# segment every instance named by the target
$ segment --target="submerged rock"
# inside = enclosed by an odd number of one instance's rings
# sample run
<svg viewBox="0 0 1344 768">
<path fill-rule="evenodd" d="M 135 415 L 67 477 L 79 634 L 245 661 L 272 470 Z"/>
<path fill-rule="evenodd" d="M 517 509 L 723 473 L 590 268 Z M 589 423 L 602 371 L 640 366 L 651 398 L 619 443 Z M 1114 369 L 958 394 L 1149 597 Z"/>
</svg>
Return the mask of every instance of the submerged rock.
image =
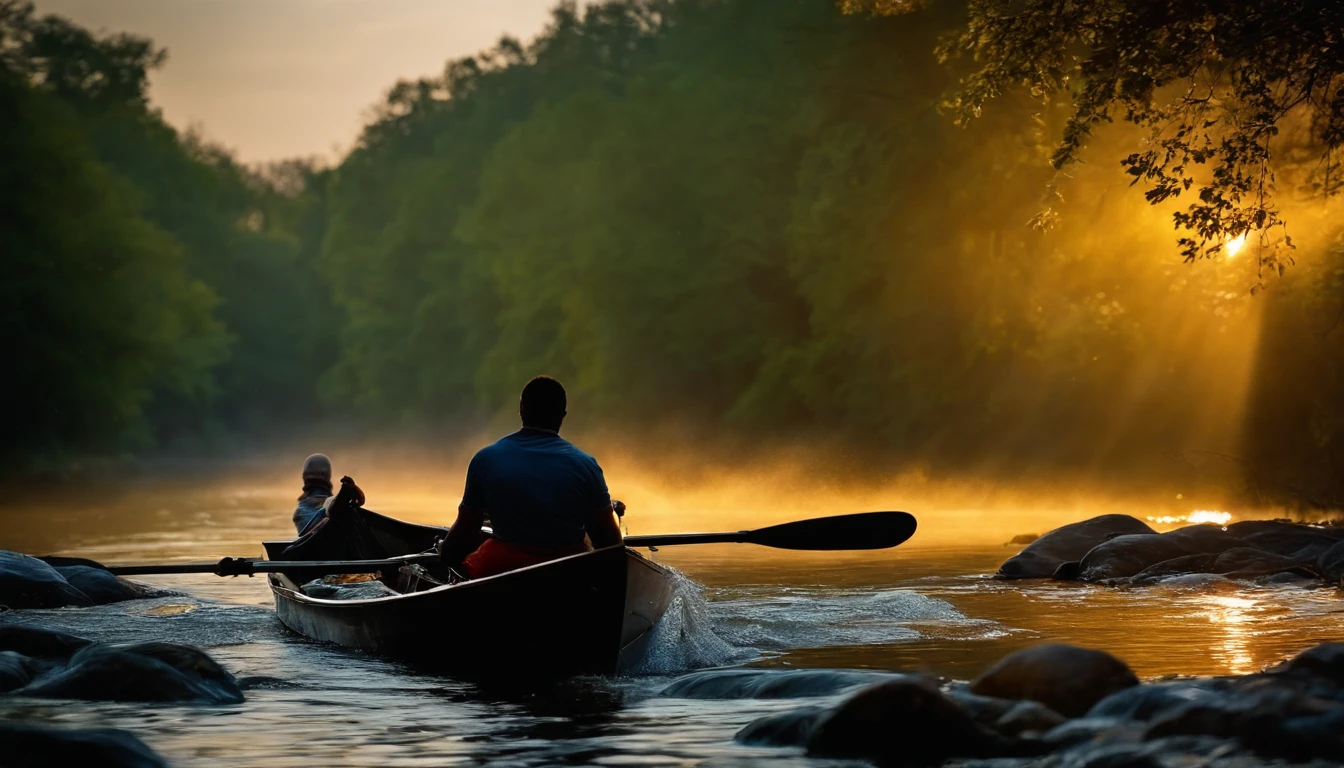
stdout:
<svg viewBox="0 0 1344 768">
<path fill-rule="evenodd" d="M 999 567 L 997 577 L 1011 579 L 1050 578 L 1063 563 L 1080 561 L 1093 548 L 1112 537 L 1136 534 L 1154 534 L 1153 530 L 1143 522 L 1128 515 L 1112 514 L 1070 524 L 1046 533 Z"/>
<path fill-rule="evenodd" d="M 164 702 L 183 702 L 221 704 L 243 702 L 244 696 L 235 678 L 201 650 L 158 641 L 125 646 L 93 644 L 75 653 L 66 665 L 42 675 L 14 693 L 25 696 L 115 701 Z"/>
<path fill-rule="evenodd" d="M 806 707 L 797 710 L 756 719 L 740 730 L 734 736 L 734 740 L 744 744 L 760 746 L 806 746 L 816 725 L 827 711 L 818 707 Z"/>
<path fill-rule="evenodd" d="M 1010 752 L 1011 742 L 976 723 L 965 711 L 928 681 L 910 676 L 878 684 L 855 694 L 824 716 L 811 728 L 806 745 L 808 753 L 816 756 L 869 759 L 884 764 L 936 764 L 952 757 L 987 757 Z"/>
<path fill-rule="evenodd" d="M 1117 691 L 1137 685 L 1138 679 L 1125 664 L 1106 652 L 1064 644 L 1040 644 L 1012 653 L 1001 660 L 973 682 L 970 688 L 974 693 L 1008 699 L 1025 699 L 1038 702 L 1068 717 L 1081 717 L 1098 702 Z"/>
<path fill-rule="evenodd" d="M 890 678 L 890 674 L 874 672 L 826 670 L 790 670 L 784 671 L 740 669 L 736 670 L 713 670 L 689 674 L 674 681 L 660 692 L 660 696 L 675 698 L 700 699 L 768 699 L 797 698 L 829 695 L 854 687 Z"/>
<path fill-rule="evenodd" d="M 78 729 L 56 728 L 0 721 L 0 744 L 4 751 L 0 763 L 9 768 L 35 768 L 51 766 L 98 766 L 102 768 L 167 768 L 168 764 L 136 737 L 124 731 L 107 728 Z"/>
</svg>

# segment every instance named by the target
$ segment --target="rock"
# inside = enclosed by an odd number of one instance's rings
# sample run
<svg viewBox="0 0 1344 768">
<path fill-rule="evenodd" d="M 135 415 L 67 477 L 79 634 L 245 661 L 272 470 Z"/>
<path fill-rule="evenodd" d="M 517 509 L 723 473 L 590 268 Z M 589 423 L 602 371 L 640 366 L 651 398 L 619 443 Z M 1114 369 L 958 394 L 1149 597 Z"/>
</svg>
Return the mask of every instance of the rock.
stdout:
<svg viewBox="0 0 1344 768">
<path fill-rule="evenodd" d="M 41 658 L 68 659 L 79 650 L 93 644 L 90 640 L 64 633 L 26 625 L 0 625 L 0 651 L 12 651 L 28 657 Z"/>
<path fill-rule="evenodd" d="M 996 576 L 1000 578 L 1050 578 L 1063 563 L 1080 561 L 1090 550 L 1108 539 L 1116 536 L 1134 534 L 1155 534 L 1151 528 L 1137 519 L 1127 515 L 1114 514 L 1101 516 L 1063 526 L 1047 533 L 1032 543 L 1024 550 L 1001 565 Z"/>
<path fill-rule="evenodd" d="M 135 736 L 123 731 L 106 728 L 80 729 L 52 728 L 12 722 L 0 722 L 0 743 L 3 747 L 3 757 L 0 761 L 7 768 L 35 768 L 51 766 L 98 766 L 102 768 L 167 768 L 168 764 Z"/>
<path fill-rule="evenodd" d="M 1036 701 L 1068 717 L 1080 717 L 1108 695 L 1139 684 L 1137 678 L 1124 663 L 1105 652 L 1064 644 L 1041 644 L 1009 654 L 973 682 L 970 690 L 980 695 Z"/>
<path fill-rule="evenodd" d="M 1298 524 L 1273 521 L 1245 521 L 1230 525 L 1227 530 L 1241 539 L 1244 546 L 1300 560 L 1313 559 L 1341 540 L 1341 531 Z"/>
<path fill-rule="evenodd" d="M 1158 582 L 1171 577 L 1193 574 L 1214 573 L 1214 568 L 1220 553 L 1205 553 L 1179 557 L 1157 563 L 1147 567 L 1132 577 L 1130 582 L 1134 584 L 1149 584 Z"/>
<path fill-rule="evenodd" d="M 1145 739 L 1155 739 L 1173 735 L 1197 735 L 1236 740 L 1259 755 L 1305 761 L 1312 758 L 1344 759 L 1344 706 L 1288 688 L 1269 688 L 1248 693 L 1244 692 L 1221 701 L 1193 703 L 1169 715 L 1156 719 L 1146 730 Z"/>
<path fill-rule="evenodd" d="M 1148 721 L 1176 711 L 1192 703 L 1201 702 L 1217 702 L 1227 694 L 1213 690 L 1206 683 L 1179 682 L 1156 683 L 1133 686 L 1117 692 L 1098 702 L 1085 716 L 1092 718 L 1118 718 L 1126 720 Z"/>
<path fill-rule="evenodd" d="M 1161 534 L 1166 539 L 1179 543 L 1188 554 L 1198 554 L 1219 553 L 1235 547 L 1244 546 L 1243 540 L 1222 527 L 1211 524 L 1198 524 L 1183 527 Z"/>
<path fill-rule="evenodd" d="M 1034 542 L 1040 538 L 1040 534 L 1022 534 L 1012 537 L 1004 546 L 1011 546 L 1015 545 L 1022 546 L 1028 545 Z"/>
<path fill-rule="evenodd" d="M 1115 537 L 1098 545 L 1081 559 L 1078 578 L 1085 582 L 1097 582 L 1133 577 L 1152 565 L 1194 553 L 1187 550 L 1187 542 L 1177 538 L 1170 538 L 1160 534 L 1135 534 Z"/>
<path fill-rule="evenodd" d="M 1142 726 L 1119 718 L 1089 716 L 1070 720 L 1045 733 L 1042 738 L 1043 743 L 1055 749 L 1064 749 L 1079 744 L 1088 743 L 1135 742 L 1141 739 L 1143 731 Z"/>
<path fill-rule="evenodd" d="M 141 599 L 161 596 L 173 593 L 120 578 L 103 569 L 76 565 L 55 568 L 58 572 L 71 585 L 83 593 L 95 604 L 104 604 L 136 599 Z"/>
<path fill-rule="evenodd" d="M 1344 577 L 1344 542 L 1338 542 L 1319 554 L 1315 560 L 1317 570 L 1325 579 L 1333 584 L 1339 585 Z"/>
<path fill-rule="evenodd" d="M 993 729 L 1006 736 L 1016 736 L 1027 733 L 1045 733 L 1066 722 L 1067 718 L 1046 706 L 1035 701 L 1025 700 L 1017 703 L 993 723 Z"/>
<path fill-rule="evenodd" d="M 943 694 L 930 682 L 916 678 L 899 678 L 864 689 L 821 718 L 812 729 L 807 742 L 807 752 L 814 756 L 870 759 L 881 763 L 936 764 L 951 757 L 985 757 L 1012 752 L 1011 742 L 977 724 L 955 703 Z"/>
<path fill-rule="evenodd" d="M 1221 553 L 1214 564 L 1214 573 L 1226 574 L 1235 577 L 1247 577 L 1294 571 L 1313 564 L 1310 560 L 1304 561 L 1262 550 L 1245 547 L 1236 547 Z"/>
<path fill-rule="evenodd" d="M 809 739 L 818 721 L 826 714 L 826 710 L 816 707 L 806 707 L 789 712 L 763 717 L 753 721 L 737 732 L 734 736 L 734 740 L 740 743 L 759 746 L 805 746 Z"/>
<path fill-rule="evenodd" d="M 1322 680 L 1335 687 L 1344 688 L 1344 643 L 1323 643 L 1300 653 L 1272 670 L 1272 674 L 1278 674 L 1311 680 Z"/>
<path fill-rule="evenodd" d="M 68 606 L 88 606 L 93 602 L 82 592 L 68 583 L 56 569 L 36 558 L 10 551 L 0 550 L 0 603 L 13 608 L 52 608 Z"/>
<path fill-rule="evenodd" d="M 73 656 L 67 666 L 40 677 L 16 693 L 26 696 L 93 700 L 153 702 L 240 703 L 244 698 L 236 680 L 204 652 L 190 647 L 158 642 L 151 642 L 125 646 L 95 644 L 82 649 Z"/>
<path fill-rule="evenodd" d="M 888 674 L 874 672 L 821 670 L 789 670 L 783 671 L 739 669 L 735 670 L 714 670 L 690 674 L 677 679 L 660 692 L 660 696 L 675 698 L 700 699 L 773 699 L 798 698 L 829 695 L 851 688 L 880 681 L 892 677 Z"/>
<path fill-rule="evenodd" d="M 36 675 L 40 668 L 35 661 L 21 654 L 11 651 L 0 651 L 0 693 L 7 693 L 27 685 Z"/>
</svg>

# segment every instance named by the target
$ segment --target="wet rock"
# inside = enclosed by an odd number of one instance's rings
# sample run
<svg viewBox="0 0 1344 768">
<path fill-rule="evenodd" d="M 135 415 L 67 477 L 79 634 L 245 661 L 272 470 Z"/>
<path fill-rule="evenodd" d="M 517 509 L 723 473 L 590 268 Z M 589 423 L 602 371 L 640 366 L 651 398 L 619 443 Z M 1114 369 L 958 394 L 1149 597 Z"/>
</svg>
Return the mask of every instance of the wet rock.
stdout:
<svg viewBox="0 0 1344 768">
<path fill-rule="evenodd" d="M 1166 539 L 1179 543 L 1188 554 L 1200 554 L 1219 553 L 1237 547 L 1244 546 L 1243 540 L 1222 527 L 1211 524 L 1198 524 L 1183 527 L 1161 534 Z"/>
<path fill-rule="evenodd" d="M 1193 703 L 1213 703 L 1221 700 L 1228 694 L 1210 688 L 1206 683 L 1183 682 L 1155 683 L 1135 686 L 1116 692 L 1098 702 L 1087 714 L 1088 718 L 1116 718 L 1135 721 L 1148 721 L 1177 711 Z"/>
<path fill-rule="evenodd" d="M 1006 736 L 1017 736 L 1028 733 L 1045 733 L 1067 722 L 1067 718 L 1046 706 L 1034 701 L 1025 700 L 1016 702 L 1012 707 L 992 724 L 993 729 Z"/>
<path fill-rule="evenodd" d="M 1063 755 L 1062 764 L 1071 768 L 1168 768 L 1169 764 L 1163 757 L 1179 756 L 1182 764 L 1192 762 L 1191 758 L 1199 759 L 1197 764 L 1207 765 L 1207 758 L 1224 755 L 1230 752 L 1227 741 L 1206 737 L 1180 736 L 1146 742 L 1115 742 L 1096 745 L 1086 744 L 1070 750 Z"/>
<path fill-rule="evenodd" d="M 1192 554 L 1187 548 L 1188 543 L 1180 539 L 1170 538 L 1160 534 L 1137 534 L 1119 536 L 1099 544 L 1081 559 L 1078 578 L 1085 582 L 1097 582 L 1128 578 L 1136 575 L 1155 564 Z"/>
<path fill-rule="evenodd" d="M 1344 688 L 1344 643 L 1324 643 L 1302 652 L 1274 669 L 1272 673 L 1311 680 L 1320 680 L 1336 687 Z"/>
<path fill-rule="evenodd" d="M 665 697 L 695 699 L 770 699 L 799 698 L 830 695 L 851 688 L 890 678 L 889 674 L 858 671 L 816 670 L 793 670 L 781 671 L 740 669 L 736 670 L 717 670 L 694 673 L 677 679 L 661 691 L 660 695 Z"/>
<path fill-rule="evenodd" d="M 1098 702 L 1115 692 L 1138 684 L 1137 678 L 1124 663 L 1105 652 L 1064 644 L 1042 644 L 1012 653 L 1001 660 L 972 683 L 971 691 L 981 695 L 1012 699 L 1026 699 L 1038 702 L 1068 717 L 1081 717 Z"/>
<path fill-rule="evenodd" d="M 1118 742 L 1136 742 L 1141 739 L 1143 732 L 1142 726 L 1119 718 L 1109 717 L 1093 717 L 1089 716 L 1070 720 L 1045 733 L 1042 737 L 1042 742 L 1054 749 L 1065 749 L 1075 745 L 1087 743 L 1100 744 Z"/>
<path fill-rule="evenodd" d="M 1151 528 L 1136 518 L 1126 515 L 1105 515 L 1061 527 L 1042 536 L 1017 555 L 1009 559 L 1000 566 L 997 576 L 1001 578 L 1050 578 L 1063 563 L 1079 561 L 1094 548 L 1111 537 L 1134 534 L 1155 534 Z"/>
<path fill-rule="evenodd" d="M 42 676 L 17 692 L 24 696 L 116 701 L 217 703 L 241 703 L 244 698 L 236 680 L 205 653 L 197 649 L 168 643 L 151 642 L 125 646 L 93 644 L 77 652 L 64 667 Z"/>
<path fill-rule="evenodd" d="M 52 608 L 68 606 L 87 606 L 92 604 L 90 598 L 67 582 L 56 569 L 36 558 L 10 551 L 0 550 L 0 603 L 13 608 Z"/>
<path fill-rule="evenodd" d="M 1174 576 L 1180 576 L 1194 574 L 1212 573 L 1219 556 L 1218 552 L 1183 556 L 1160 562 L 1145 568 L 1130 579 L 1132 584 L 1149 584 L 1159 582 Z"/>
<path fill-rule="evenodd" d="M 1239 547 L 1225 551 L 1219 555 L 1213 567 L 1213 572 L 1233 576 L 1241 576 L 1264 575 L 1297 570 L 1313 563 L 1309 560 L 1305 561 L 1263 550 L 1245 547 Z"/>
<path fill-rule="evenodd" d="M 27 685 L 36 675 L 41 668 L 33 659 L 12 651 L 0 651 L 0 693 L 7 693 Z"/>
<path fill-rule="evenodd" d="M 1244 521 L 1228 526 L 1228 532 L 1241 538 L 1243 546 L 1297 559 L 1313 559 L 1341 540 L 1341 531 L 1300 524 L 1271 521 Z"/>
<path fill-rule="evenodd" d="M 92 644 L 88 639 L 28 625 L 0 625 L 0 651 L 12 651 L 28 657 L 41 658 L 67 659 L 80 650 Z"/>
<path fill-rule="evenodd" d="M 812 729 L 807 741 L 807 753 L 818 756 L 869 759 L 882 763 L 935 764 L 952 757 L 981 757 L 1007 753 L 1013 750 L 1013 743 L 980 726 L 952 700 L 927 681 L 916 678 L 899 678 L 870 687 L 854 695 L 821 718 Z"/>
<path fill-rule="evenodd" d="M 1337 542 L 1319 554 L 1315 561 L 1318 572 L 1328 581 L 1339 586 L 1344 578 L 1344 542 Z"/>
<path fill-rule="evenodd" d="M 1256 690 L 1239 692 L 1222 700 L 1193 703 L 1169 715 L 1156 719 L 1148 728 L 1144 738 L 1152 739 L 1175 735 L 1199 735 L 1225 739 L 1234 739 L 1260 755 L 1304 761 L 1311 758 L 1344 759 L 1344 708 L 1335 702 L 1308 695 L 1289 687 L 1273 687 L 1272 680 L 1261 679 L 1256 681 L 1271 683 Z"/>
<path fill-rule="evenodd" d="M 740 743 L 759 746 L 805 746 L 820 719 L 825 716 L 826 710 L 816 707 L 805 707 L 790 712 L 763 717 L 753 721 L 739 731 L 734 736 L 734 740 Z"/>
<path fill-rule="evenodd" d="M 103 569 L 77 565 L 56 568 L 59 574 L 71 585 L 87 596 L 95 604 L 105 604 L 130 600 L 156 597 L 175 593 L 122 579 Z"/>
<path fill-rule="evenodd" d="M 11 722 L 0 722 L 0 746 L 3 750 L 3 757 L 0 761 L 8 768 L 34 768 L 52 766 L 98 766 L 102 768 L 167 768 L 168 764 L 135 736 L 123 731 L 105 728 L 82 729 L 51 728 Z"/>
</svg>

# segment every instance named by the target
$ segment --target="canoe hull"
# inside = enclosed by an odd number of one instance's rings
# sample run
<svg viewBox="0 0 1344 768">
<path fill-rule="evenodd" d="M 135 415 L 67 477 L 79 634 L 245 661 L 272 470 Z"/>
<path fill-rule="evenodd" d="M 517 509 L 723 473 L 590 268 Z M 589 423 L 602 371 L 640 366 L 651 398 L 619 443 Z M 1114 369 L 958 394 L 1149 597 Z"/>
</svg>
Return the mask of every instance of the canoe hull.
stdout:
<svg viewBox="0 0 1344 768">
<path fill-rule="evenodd" d="M 474 677 L 553 677 L 624 672 L 639 661 L 653 628 L 673 599 L 673 579 L 668 571 L 625 547 L 612 547 L 559 559 L 496 576 L 399 596 L 367 600 L 330 600 L 311 598 L 301 593 L 293 582 L 278 574 L 270 577 L 278 617 L 289 628 L 309 638 L 387 655 L 429 670 Z"/>
</svg>

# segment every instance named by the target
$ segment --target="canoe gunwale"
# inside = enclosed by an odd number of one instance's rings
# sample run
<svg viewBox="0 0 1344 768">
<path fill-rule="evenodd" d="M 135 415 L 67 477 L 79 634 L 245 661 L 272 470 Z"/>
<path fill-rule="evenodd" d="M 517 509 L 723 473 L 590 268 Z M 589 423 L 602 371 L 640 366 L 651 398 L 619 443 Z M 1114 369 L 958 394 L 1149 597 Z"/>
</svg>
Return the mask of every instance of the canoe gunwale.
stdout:
<svg viewBox="0 0 1344 768">
<path fill-rule="evenodd" d="M 332 608 L 348 607 L 352 608 L 394 604 L 400 601 L 441 595 L 450 590 L 464 589 L 473 586 L 489 585 L 503 578 L 556 565 L 565 562 L 624 547 L 620 544 L 570 555 L 479 579 L 472 579 L 454 584 L 441 585 L 425 590 L 382 597 L 341 600 L 311 597 L 298 590 L 277 583 L 278 577 L 283 574 L 271 574 L 270 587 L 275 594 L 297 603 Z M 644 559 L 636 551 L 625 548 L 632 554 Z"/>
</svg>

